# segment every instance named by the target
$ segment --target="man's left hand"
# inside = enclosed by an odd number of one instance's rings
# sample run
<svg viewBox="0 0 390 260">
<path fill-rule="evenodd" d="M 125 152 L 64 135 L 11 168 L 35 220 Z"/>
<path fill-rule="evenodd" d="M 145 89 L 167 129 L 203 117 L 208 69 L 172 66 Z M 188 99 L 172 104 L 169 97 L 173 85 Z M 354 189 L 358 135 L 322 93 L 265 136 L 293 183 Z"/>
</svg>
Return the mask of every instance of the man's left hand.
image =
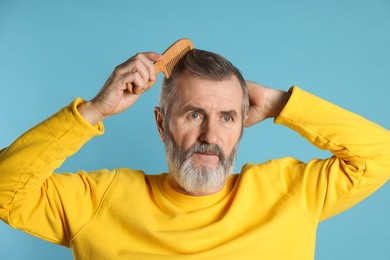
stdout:
<svg viewBox="0 0 390 260">
<path fill-rule="evenodd" d="M 248 89 L 249 100 L 250 106 L 247 114 L 247 118 L 245 122 L 245 127 L 249 127 L 264 120 L 268 118 L 273 118 L 277 117 L 287 102 L 290 96 L 289 93 L 281 90 L 270 88 L 251 81 L 246 81 Z"/>
</svg>

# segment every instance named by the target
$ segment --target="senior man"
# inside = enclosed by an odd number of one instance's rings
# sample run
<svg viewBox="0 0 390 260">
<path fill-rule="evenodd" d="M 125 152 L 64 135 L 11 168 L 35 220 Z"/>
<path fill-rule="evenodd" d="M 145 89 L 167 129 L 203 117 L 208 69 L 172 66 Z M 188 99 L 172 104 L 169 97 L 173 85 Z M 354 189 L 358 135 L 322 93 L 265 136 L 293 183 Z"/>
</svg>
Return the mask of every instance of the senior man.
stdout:
<svg viewBox="0 0 390 260">
<path fill-rule="evenodd" d="M 7 224 L 43 239 L 72 248 L 74 259 L 313 259 L 317 226 L 319 222 L 347 209 L 368 196 L 386 182 L 390 175 L 390 132 L 367 120 L 293 86 L 288 92 L 265 87 L 253 82 L 245 81 L 238 69 L 221 56 L 210 52 L 193 49 L 175 67 L 171 78 L 163 80 L 158 107 L 154 109 L 158 132 L 165 145 L 169 173 L 151 175 L 128 168 L 71 173 L 53 173 L 66 158 L 77 152 L 88 140 L 103 133 L 103 119 L 129 109 L 156 78 L 153 62 L 161 59 L 161 55 L 153 52 L 139 53 L 117 67 L 96 97 L 88 102 L 78 98 L 50 118 L 25 133 L 0 154 L 0 216 Z M 274 118 L 275 123 L 285 125 L 300 134 L 318 148 L 330 150 L 334 156 L 324 160 L 314 159 L 306 163 L 292 158 L 283 158 L 257 164 L 247 163 L 238 175 L 232 172 L 237 150 L 244 129 L 268 118 Z"/>
</svg>

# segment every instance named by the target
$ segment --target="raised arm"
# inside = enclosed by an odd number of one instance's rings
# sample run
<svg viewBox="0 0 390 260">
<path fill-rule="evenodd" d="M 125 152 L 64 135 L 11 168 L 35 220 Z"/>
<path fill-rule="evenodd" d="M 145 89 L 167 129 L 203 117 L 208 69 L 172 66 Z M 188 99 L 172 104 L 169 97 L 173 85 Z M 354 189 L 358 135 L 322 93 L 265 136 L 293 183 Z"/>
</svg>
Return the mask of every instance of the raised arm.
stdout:
<svg viewBox="0 0 390 260">
<path fill-rule="evenodd" d="M 290 158 L 270 161 L 283 192 L 289 194 L 314 221 L 322 220 L 346 210 L 374 192 L 390 178 L 390 132 L 382 127 L 365 119 L 360 116 L 339 107 L 296 87 L 291 88 L 289 92 L 268 88 L 254 82 L 247 81 L 250 106 L 245 126 L 251 126 L 267 118 L 274 118 L 276 123 L 285 125 L 301 135 L 318 148 L 324 150 L 328 150 L 334 155 L 327 159 L 313 159 L 306 163 Z"/>
<path fill-rule="evenodd" d="M 14 227 L 52 242 L 69 246 L 72 237 L 89 219 L 98 207 L 106 189 L 113 179 L 115 174 L 99 174 L 80 172 L 76 174 L 52 174 L 56 169 L 61 166 L 65 159 L 75 153 L 87 142 L 92 138 L 103 133 L 102 119 L 128 109 L 141 95 L 131 93 L 126 86 L 127 81 L 133 84 L 131 91 L 137 92 L 145 88 L 150 88 L 155 79 L 154 68 L 152 63 L 161 57 L 155 53 L 138 54 L 116 68 L 102 89 L 93 100 L 86 102 L 79 98 L 48 119 L 29 130 L 8 147 L 0 152 L 0 219 Z"/>
</svg>

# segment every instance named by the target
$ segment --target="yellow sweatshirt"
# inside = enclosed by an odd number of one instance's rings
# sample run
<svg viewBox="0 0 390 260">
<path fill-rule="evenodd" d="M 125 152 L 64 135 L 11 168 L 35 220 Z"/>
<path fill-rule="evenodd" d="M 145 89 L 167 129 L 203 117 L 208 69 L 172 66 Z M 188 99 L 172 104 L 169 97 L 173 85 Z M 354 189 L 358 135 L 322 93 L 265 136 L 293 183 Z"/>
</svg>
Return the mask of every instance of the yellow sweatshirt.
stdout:
<svg viewBox="0 0 390 260">
<path fill-rule="evenodd" d="M 390 175 L 390 133 L 379 126 L 301 90 L 294 86 L 289 102 L 274 122 L 286 125 L 296 131 L 319 148 L 329 150 L 335 155 L 325 160 L 314 159 L 306 164 L 292 158 L 277 159 L 260 164 L 246 164 L 240 174 L 232 175 L 222 191 L 208 196 L 194 197 L 175 192 L 167 182 L 167 174 L 147 175 L 142 172 L 129 169 L 101 170 L 93 172 L 53 174 L 54 170 L 91 138 L 103 133 L 103 124 L 93 127 L 78 114 L 76 107 L 82 101 L 78 99 L 70 105 L 29 131 L 0 153 L 0 218 L 10 225 L 40 238 L 69 247 L 73 250 L 75 259 L 227 259 L 296 259 L 300 260 L 313 259 L 317 226 L 320 221 L 345 210 L 365 198 L 387 181 Z"/>
</svg>

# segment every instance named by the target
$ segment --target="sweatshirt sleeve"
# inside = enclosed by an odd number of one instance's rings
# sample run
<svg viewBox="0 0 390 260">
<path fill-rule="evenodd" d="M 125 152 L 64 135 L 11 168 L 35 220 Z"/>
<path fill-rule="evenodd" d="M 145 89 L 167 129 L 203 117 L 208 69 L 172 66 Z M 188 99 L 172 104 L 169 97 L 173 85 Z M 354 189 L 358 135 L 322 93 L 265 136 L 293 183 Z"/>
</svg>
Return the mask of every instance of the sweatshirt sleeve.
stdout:
<svg viewBox="0 0 390 260">
<path fill-rule="evenodd" d="M 77 231 L 80 226 L 70 226 L 69 220 L 77 217 L 80 224 L 87 220 L 97 207 L 104 191 L 99 189 L 107 188 L 107 184 L 97 185 L 99 183 L 109 183 L 113 175 L 106 180 L 101 179 L 100 174 L 88 174 L 81 172 L 77 174 L 52 174 L 61 165 L 65 159 L 78 151 L 92 137 L 103 134 L 104 129 L 102 123 L 95 126 L 90 125 L 78 112 L 77 107 L 83 100 L 77 99 L 48 119 L 29 130 L 8 147 L 0 152 L 0 218 L 13 227 L 24 230 L 26 232 L 52 242 L 68 246 L 73 232 Z"/>
<path fill-rule="evenodd" d="M 293 159 L 286 159 L 271 163 L 274 167 L 275 171 L 282 188 L 287 193 L 306 211 L 317 221 L 320 221 L 333 216 L 351 207 L 371 194 L 386 182 L 390 176 L 390 132 L 382 127 L 359 116 L 295 87 L 290 90 L 292 94 L 289 101 L 279 116 L 275 119 L 275 123 L 282 124 L 294 130 L 317 147 L 324 150 L 328 150 L 334 155 L 326 160 L 314 159 L 307 163 L 303 163 Z"/>
</svg>

